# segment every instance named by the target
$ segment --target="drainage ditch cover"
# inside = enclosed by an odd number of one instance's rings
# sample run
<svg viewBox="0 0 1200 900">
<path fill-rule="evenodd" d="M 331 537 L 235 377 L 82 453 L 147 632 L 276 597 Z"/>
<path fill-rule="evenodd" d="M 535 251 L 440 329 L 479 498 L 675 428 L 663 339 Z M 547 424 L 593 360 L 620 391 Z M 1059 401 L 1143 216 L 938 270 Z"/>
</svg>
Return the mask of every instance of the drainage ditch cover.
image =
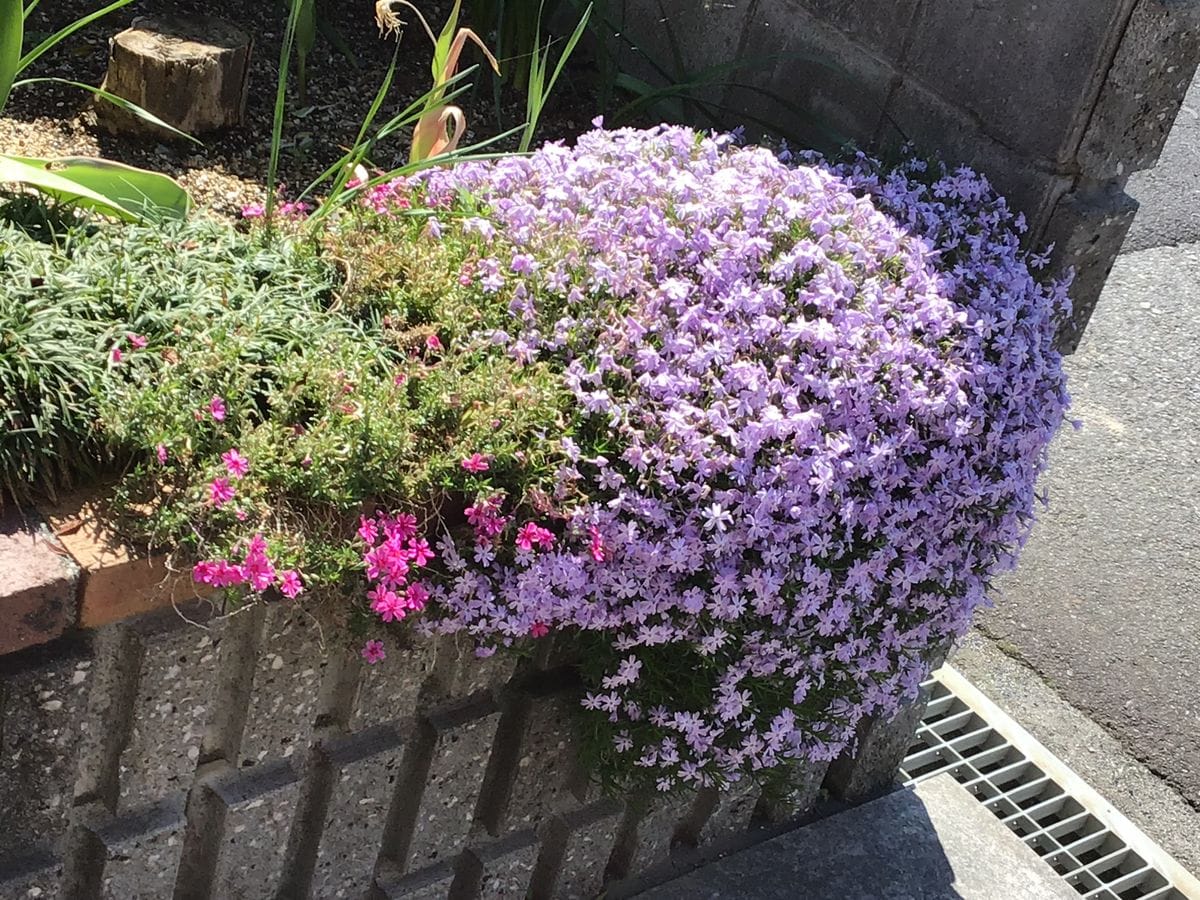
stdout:
<svg viewBox="0 0 1200 900">
<path fill-rule="evenodd" d="M 1082 896 L 1091 900 L 1200 900 L 1200 882 L 1050 752 L 948 664 L 935 673 L 926 685 L 932 694 L 922 723 L 901 769 L 901 779 L 908 785 L 948 772 L 1015 833 Z"/>
</svg>

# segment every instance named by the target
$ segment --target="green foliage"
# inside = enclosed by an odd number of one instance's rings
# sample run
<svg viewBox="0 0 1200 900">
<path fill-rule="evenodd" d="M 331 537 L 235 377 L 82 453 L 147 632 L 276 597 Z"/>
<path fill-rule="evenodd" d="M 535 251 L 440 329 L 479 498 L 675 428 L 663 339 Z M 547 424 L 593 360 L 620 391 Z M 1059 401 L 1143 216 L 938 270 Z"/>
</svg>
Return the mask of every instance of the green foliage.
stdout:
<svg viewBox="0 0 1200 900">
<path fill-rule="evenodd" d="M 566 63 L 573 53 L 587 26 L 592 10 L 591 3 L 584 10 L 574 31 L 567 41 L 552 71 L 548 76 L 551 46 L 548 41 L 545 48 L 536 45 L 529 61 L 526 90 L 527 102 L 526 122 L 519 148 L 522 153 L 530 149 L 541 113 Z"/>
<path fill-rule="evenodd" d="M 273 560 L 303 569 L 306 584 L 334 595 L 361 565 L 347 541 L 362 510 L 374 507 L 417 509 L 435 537 L 443 514 L 459 519 L 471 482 L 460 461 L 476 452 L 491 458 L 493 483 L 503 483 L 514 498 L 533 497 L 552 483 L 551 444 L 537 438 L 560 432 L 569 399 L 560 378 L 543 363 L 521 365 L 473 337 L 481 324 L 502 324 L 508 303 L 499 296 L 482 308 L 476 293 L 458 283 L 460 265 L 479 248 L 466 240 L 443 245 L 418 238 L 423 218 L 348 214 L 326 235 L 323 258 L 346 260 L 347 282 L 331 291 L 272 293 L 229 302 L 228 307 L 180 310 L 169 331 L 158 330 L 148 352 L 135 353 L 106 373 L 97 410 L 102 433 L 111 446 L 140 460 L 123 488 L 129 508 L 151 511 L 128 524 L 132 535 L 185 550 L 192 557 L 227 554 L 242 537 L 262 532 L 271 535 Z M 253 462 L 249 474 L 237 482 L 237 501 L 218 506 L 209 501 L 210 481 L 225 474 L 220 455 L 233 447 Z M 292 259 L 317 263 L 312 245 L 291 244 Z M 213 396 L 222 398 L 226 415 L 218 422 L 208 411 Z M 156 461 L 161 445 L 166 463 Z"/>
<path fill-rule="evenodd" d="M 274 342 L 312 339 L 306 312 L 331 301 L 336 272 L 307 246 L 284 241 L 268 245 L 217 223 L 202 219 L 153 227 L 144 225 L 82 224 L 22 195 L 0 207 L 0 482 L 10 495 L 23 496 L 36 487 L 51 489 L 100 456 L 104 445 L 94 427 L 99 408 L 98 394 L 108 373 L 134 361 L 139 368 L 164 364 L 163 351 L 177 333 L 198 333 L 229 317 L 256 315 L 263 324 L 254 347 L 261 353 Z M 147 337 L 149 348 L 135 352 L 128 341 L 130 333 Z M 124 349 L 124 361 L 114 368 L 110 358 L 113 346 Z"/>
<path fill-rule="evenodd" d="M 534 67 L 547 37 L 543 26 L 562 5 L 562 0 L 481 0 L 472 4 L 472 18 L 481 33 L 492 40 L 497 55 L 503 63 L 504 80 L 519 92 L 527 92 Z"/>
</svg>

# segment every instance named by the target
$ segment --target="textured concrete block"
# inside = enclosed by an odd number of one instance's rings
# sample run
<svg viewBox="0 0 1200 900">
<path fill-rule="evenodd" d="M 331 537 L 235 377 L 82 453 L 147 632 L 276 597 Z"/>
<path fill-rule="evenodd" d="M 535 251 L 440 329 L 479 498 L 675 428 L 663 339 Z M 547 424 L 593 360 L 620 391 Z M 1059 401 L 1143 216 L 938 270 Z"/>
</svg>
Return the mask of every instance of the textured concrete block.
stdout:
<svg viewBox="0 0 1200 900">
<path fill-rule="evenodd" d="M 551 819 L 542 828 L 543 843 L 535 868 L 529 896 L 535 900 L 552 897 L 567 900 L 582 900 L 596 897 L 601 893 L 621 824 L 622 808 L 616 801 L 605 800 Z"/>
<path fill-rule="evenodd" d="M 730 88 L 725 97 L 729 117 L 751 129 L 783 136 L 804 145 L 832 152 L 847 140 L 868 141 L 878 130 L 895 72 L 889 65 L 865 51 L 848 37 L 802 9 L 792 0 L 760 0 L 754 18 L 747 23 L 740 55 L 753 60 L 766 60 L 737 73 L 733 80 L 759 89 Z"/>
<path fill-rule="evenodd" d="M 688 815 L 676 831 L 676 840 L 693 846 L 742 834 L 748 830 L 760 796 L 760 786 L 748 777 L 720 790 L 710 788 L 702 790 L 696 798 Z"/>
<path fill-rule="evenodd" d="M 1056 342 L 1063 352 L 1073 352 L 1078 345 L 1138 209 L 1137 204 L 1117 183 L 1083 185 L 1062 198 L 1055 207 L 1044 230 L 1043 240 L 1055 247 L 1052 262 L 1056 271 L 1073 270 L 1075 274 L 1070 292 L 1073 308 L 1071 318 L 1060 331 Z"/>
<path fill-rule="evenodd" d="M 106 857 L 100 895 L 107 900 L 154 900 L 172 895 L 183 846 L 184 814 L 184 796 L 180 794 L 159 803 L 119 817 L 97 831 L 105 847 Z"/>
<path fill-rule="evenodd" d="M 880 144 L 894 151 L 907 139 L 914 143 L 919 154 L 936 155 L 951 165 L 967 165 L 983 174 L 1008 201 L 1011 208 L 1025 213 L 1033 231 L 1037 231 L 1055 200 L 1070 188 L 1072 179 L 1056 171 L 1050 161 L 1037 159 L 1016 150 L 980 129 L 978 120 L 947 103 L 932 90 L 907 80 L 892 93 L 888 106 L 889 122 L 880 125 Z"/>
<path fill-rule="evenodd" d="M 168 631 L 147 635 L 143 641 L 144 651 L 130 743 L 122 755 L 119 806 L 122 811 L 137 808 L 187 790 L 199 759 L 201 741 L 213 703 L 221 700 L 213 696 L 218 655 L 214 637 L 219 638 L 225 622 L 215 621 L 205 630 L 186 624 Z"/>
<path fill-rule="evenodd" d="M 432 703 L 455 701 L 484 692 L 496 696 L 512 677 L 516 667 L 516 656 L 510 653 L 498 653 L 485 657 L 477 656 L 473 642 L 465 635 L 457 634 L 438 638 L 436 645 L 436 660 L 434 670 L 424 686 L 425 702 Z"/>
<path fill-rule="evenodd" d="M 220 854 L 216 872 L 216 896 L 245 899 L 273 897 L 280 881 L 289 830 L 301 788 L 296 772 L 285 763 L 265 765 L 231 775 L 230 779 L 214 786 L 227 805 Z"/>
<path fill-rule="evenodd" d="M 241 765 L 253 764 L 269 759 L 288 759 L 308 746 L 316 718 L 322 678 L 327 661 L 321 635 L 308 616 L 290 606 L 279 604 L 269 608 L 258 657 L 247 720 L 240 750 Z"/>
<path fill-rule="evenodd" d="M 777 824 L 807 813 L 812 810 L 818 801 L 822 784 L 829 768 L 829 762 L 798 761 L 788 767 L 785 780 L 765 787 L 761 793 L 753 817 L 768 823 Z"/>
<path fill-rule="evenodd" d="M 575 696 L 567 697 L 538 697 L 533 699 L 526 733 L 516 771 L 506 822 L 510 828 L 535 827 L 553 812 L 566 810 L 587 800 L 588 776 L 580 767 L 573 726 Z"/>
<path fill-rule="evenodd" d="M 78 622 L 84 628 L 97 627 L 177 603 L 186 603 L 202 596 L 190 576 L 190 570 L 173 568 L 165 556 L 143 554 L 119 538 L 111 524 L 112 514 L 104 498 L 105 488 L 101 487 L 60 495 L 58 503 L 44 505 L 41 510 L 65 548 L 83 571 L 83 584 L 80 592 Z"/>
<path fill-rule="evenodd" d="M 391 725 L 382 725 L 328 746 L 330 761 L 339 768 L 318 851 L 313 881 L 313 895 L 322 898 L 362 897 L 370 884 L 384 829 L 388 807 L 399 774 L 402 750 L 402 734 Z"/>
<path fill-rule="evenodd" d="M 1020 153 L 1041 157 L 1052 162 L 1068 162 L 1073 152 L 1071 136 L 1080 127 L 1083 103 L 1102 73 L 1126 4 L 1124 0 L 1041 0 L 1034 14 L 1028 3 L 1017 0 L 963 4 L 960 0 L 925 0 L 906 63 L 906 81 L 915 80 L 953 106 L 966 111 L 989 137 Z"/>
<path fill-rule="evenodd" d="M 792 5 L 805 9 L 816 18 L 844 33 L 876 55 L 893 64 L 900 60 L 916 26 L 917 0 L 896 0 L 883 5 L 874 0 L 792 0 Z"/>
<path fill-rule="evenodd" d="M 76 596 L 79 572 L 70 557 L 39 521 L 30 514 L 25 518 L 10 505 L 0 517 L 0 656 L 57 638 L 74 621 Z"/>
<path fill-rule="evenodd" d="M 1152 167 L 1158 159 L 1200 60 L 1200 4 L 1192 0 L 1141 0 L 1136 5 L 1113 62 L 1107 72 L 1097 105 L 1090 119 L 1078 155 L 1080 167 L 1093 179 L 1117 178 Z"/>
<path fill-rule="evenodd" d="M 415 820 L 408 857 L 410 869 L 422 868 L 456 853 L 463 845 L 472 825 L 474 812 L 500 714 L 490 701 L 477 702 L 465 706 L 443 710 L 430 716 L 436 736 L 420 806 Z"/>
<path fill-rule="evenodd" d="M 928 700 L 928 690 L 922 690 L 918 698 L 903 705 L 894 717 L 873 716 L 863 720 L 858 729 L 856 746 L 851 747 L 830 765 L 824 783 L 824 787 L 843 800 L 857 804 L 882 794 L 893 786 L 900 763 L 911 745 Z"/>
<path fill-rule="evenodd" d="M 29 846 L 28 852 L 19 857 L 8 858 L 0 854 L 0 897 L 7 898 L 47 898 L 58 897 L 62 864 L 47 848 Z"/>
<path fill-rule="evenodd" d="M 0 687 L 0 796 L 3 800 L 3 825 L 0 829 L 0 858 L 27 854 L 37 842 L 55 845 L 64 834 L 73 798 L 80 728 L 87 707 L 88 693 L 94 678 L 92 659 L 64 657 L 34 668 L 3 676 Z"/>
<path fill-rule="evenodd" d="M 388 900 L 445 900 L 450 894 L 450 890 L 457 874 L 452 861 L 446 861 L 420 870 L 401 877 L 394 877 L 389 874 L 382 874 L 377 883 L 378 891 L 372 895 L 373 900 L 380 894 Z"/>
<path fill-rule="evenodd" d="M 536 832 L 531 829 L 525 829 L 509 835 L 502 839 L 472 847 L 466 852 L 476 860 L 478 895 L 489 900 L 522 900 L 528 895 L 531 877 L 539 850 L 539 844 Z"/>
<path fill-rule="evenodd" d="M 730 63 L 737 57 L 739 44 L 752 2 L 748 0 L 731 0 L 717 4 L 696 0 L 665 0 L 649 3 L 644 0 L 622 0 L 606 4 L 610 32 L 632 41 L 634 48 L 626 47 L 618 37 L 608 41 L 609 50 L 618 50 L 621 69 L 658 87 L 668 81 L 684 83 L 712 66 Z M 712 100 L 719 102 L 724 88 L 714 88 Z M 668 77 L 664 78 L 660 70 L 665 70 Z"/>
<path fill-rule="evenodd" d="M 436 656 L 436 642 L 408 636 L 402 642 L 391 635 L 384 635 L 382 639 L 385 645 L 386 659 L 376 665 L 363 665 L 361 669 L 356 704 L 349 726 L 352 731 L 359 731 L 382 724 L 399 722 L 414 715 L 420 691 L 427 678 L 433 673 Z"/>
</svg>

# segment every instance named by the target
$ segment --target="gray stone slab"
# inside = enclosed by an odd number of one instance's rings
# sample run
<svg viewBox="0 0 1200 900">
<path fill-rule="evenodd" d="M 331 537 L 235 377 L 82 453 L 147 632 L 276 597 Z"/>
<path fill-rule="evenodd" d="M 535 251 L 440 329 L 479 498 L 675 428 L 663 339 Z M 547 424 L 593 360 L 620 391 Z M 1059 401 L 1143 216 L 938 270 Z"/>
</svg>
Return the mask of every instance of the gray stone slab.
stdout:
<svg viewBox="0 0 1200 900">
<path fill-rule="evenodd" d="M 1200 4 L 1175 0 L 1145 0 L 1136 4 L 1080 146 L 1079 165 L 1091 178 L 1118 177 L 1153 166 L 1162 151 L 1200 61 Z"/>
<path fill-rule="evenodd" d="M 893 68 L 814 15 L 798 8 L 794 0 L 760 0 L 753 19 L 748 21 L 739 56 L 755 62 L 729 79 L 760 89 L 730 88 L 724 99 L 728 109 L 723 112 L 728 121 L 746 124 L 753 132 L 768 131 L 804 145 L 834 152 L 844 140 L 869 141 L 879 127 L 895 72 Z"/>
<path fill-rule="evenodd" d="M 902 790 L 732 855 L 638 896 L 651 900 L 709 900 L 714 897 L 743 900 L 794 900 L 798 898 L 855 900 L 1068 900 L 1079 896 L 1011 832 L 947 774 L 921 784 L 914 790 Z"/>
<path fill-rule="evenodd" d="M 958 0 L 926 0 L 906 63 L 906 78 L 917 80 L 952 105 L 967 111 L 991 137 L 1015 150 L 1053 161 L 1068 161 L 1073 151 L 1071 137 L 1082 128 L 1081 107 L 1095 80 L 1105 72 L 1104 59 L 1114 23 L 1126 6 L 1125 0 L 1040 0 L 1034 13 L 1026 0 L 1001 0 L 965 4 Z"/>
</svg>

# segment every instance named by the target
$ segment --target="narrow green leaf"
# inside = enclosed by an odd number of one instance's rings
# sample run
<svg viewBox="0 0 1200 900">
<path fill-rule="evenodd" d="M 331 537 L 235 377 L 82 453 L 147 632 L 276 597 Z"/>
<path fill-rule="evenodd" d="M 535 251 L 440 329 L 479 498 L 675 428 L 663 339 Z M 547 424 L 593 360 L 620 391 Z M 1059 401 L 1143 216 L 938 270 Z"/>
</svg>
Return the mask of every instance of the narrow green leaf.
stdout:
<svg viewBox="0 0 1200 900">
<path fill-rule="evenodd" d="M 71 203 L 130 221 L 147 219 L 154 220 L 184 218 L 189 208 L 191 200 L 181 186 L 168 176 L 105 160 L 81 157 L 53 159 L 39 159 L 0 155 L 0 183 L 23 184 L 62 202 Z"/>
<path fill-rule="evenodd" d="M 0 0 L 0 110 L 3 110 L 18 69 L 23 39 L 23 14 L 20 0 Z"/>
<path fill-rule="evenodd" d="M 24 79 L 15 82 L 14 87 L 43 82 L 52 82 L 64 84 L 89 92 L 141 119 L 203 147 L 203 142 L 188 134 L 172 126 L 135 103 L 97 87 L 88 84 L 57 77 L 40 77 Z"/>
</svg>

